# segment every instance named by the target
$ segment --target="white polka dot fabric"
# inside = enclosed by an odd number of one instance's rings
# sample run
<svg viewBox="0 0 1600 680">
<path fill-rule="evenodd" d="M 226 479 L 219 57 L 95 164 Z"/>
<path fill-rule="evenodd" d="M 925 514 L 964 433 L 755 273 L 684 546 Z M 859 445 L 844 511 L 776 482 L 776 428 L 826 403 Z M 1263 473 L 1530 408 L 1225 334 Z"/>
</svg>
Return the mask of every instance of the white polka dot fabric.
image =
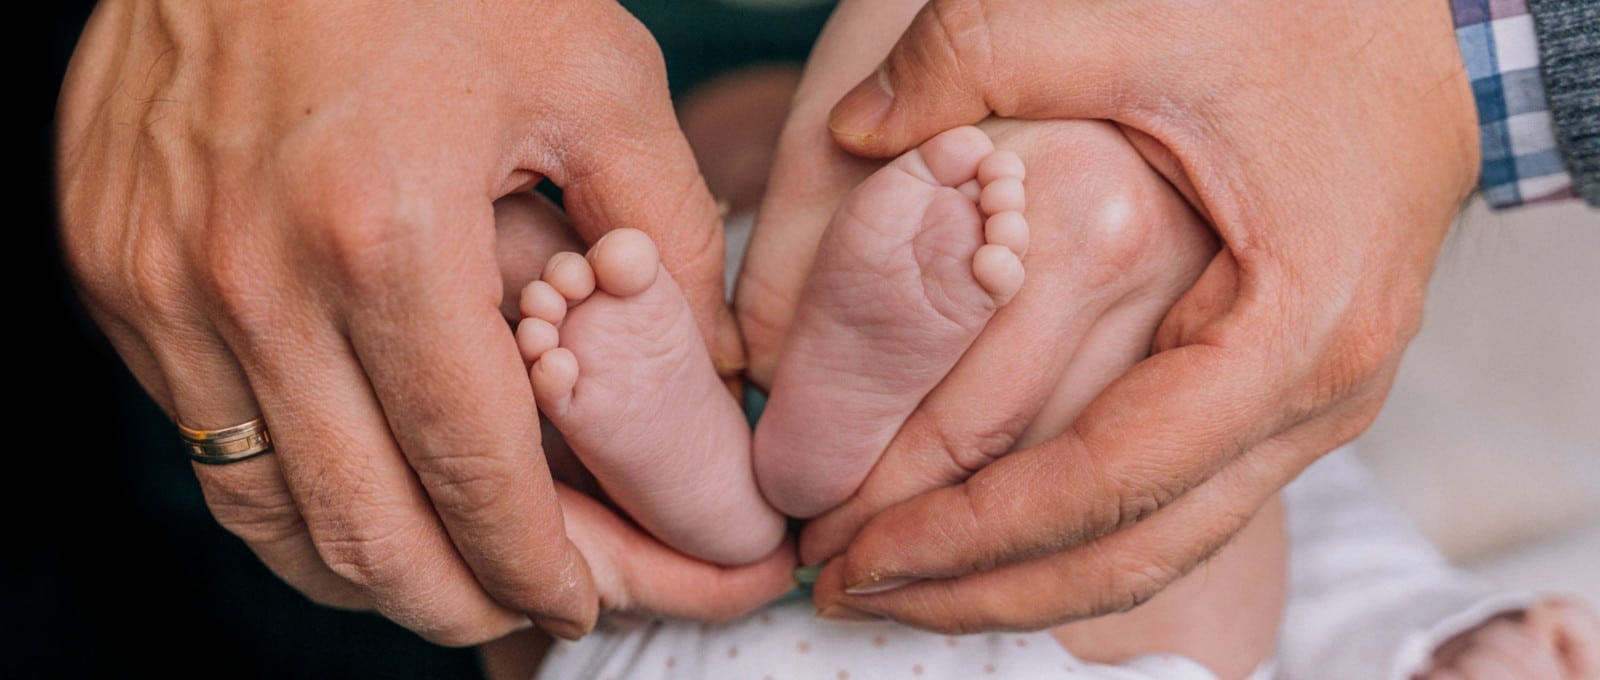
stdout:
<svg viewBox="0 0 1600 680">
<path fill-rule="evenodd" d="M 1291 542 L 1291 591 L 1275 659 L 1254 674 L 1254 680 L 1348 678 L 1407 680 L 1441 642 L 1498 614 L 1523 608 L 1531 599 L 1527 593 L 1496 592 L 1451 566 L 1387 503 L 1348 450 L 1328 455 L 1286 490 Z M 1147 656 L 1110 666 L 1080 663 L 1045 633 L 945 637 L 886 624 L 835 623 L 817 618 L 808 599 L 794 596 L 742 620 L 716 626 L 664 621 L 633 630 L 600 630 L 580 642 L 556 644 L 537 677 L 543 680 L 723 679 L 776 680 L 1067 678 L 1086 680 L 1214 680 L 1215 675 L 1189 660 L 1170 656 Z"/>
<path fill-rule="evenodd" d="M 955 637 L 926 633 L 886 623 L 838 623 L 817 618 L 808 598 L 791 597 L 747 618 L 714 627 L 682 622 L 659 622 L 640 629 L 598 631 L 580 642 L 556 644 L 538 676 L 542 680 L 740 680 L 955 680 L 1063 678 L 1087 680 L 1217 680 L 1215 675 L 1192 661 L 1174 656 L 1145 656 L 1114 666 L 1080 663 L 1048 634 L 991 634 Z"/>
</svg>

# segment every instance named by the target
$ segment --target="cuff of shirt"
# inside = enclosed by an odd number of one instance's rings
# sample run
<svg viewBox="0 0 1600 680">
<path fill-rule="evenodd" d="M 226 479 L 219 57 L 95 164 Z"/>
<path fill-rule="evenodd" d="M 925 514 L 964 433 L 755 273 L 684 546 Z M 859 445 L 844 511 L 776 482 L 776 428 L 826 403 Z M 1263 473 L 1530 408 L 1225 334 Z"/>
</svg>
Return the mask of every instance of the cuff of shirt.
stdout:
<svg viewBox="0 0 1600 680">
<path fill-rule="evenodd" d="M 1540 73 L 1540 56 L 1535 25 L 1524 0 L 1451 0 L 1459 45 L 1475 97 L 1480 129 L 1482 160 L 1480 188 L 1489 204 L 1498 209 L 1575 198 L 1572 179 L 1565 169 L 1556 142 L 1553 121 Z"/>
</svg>

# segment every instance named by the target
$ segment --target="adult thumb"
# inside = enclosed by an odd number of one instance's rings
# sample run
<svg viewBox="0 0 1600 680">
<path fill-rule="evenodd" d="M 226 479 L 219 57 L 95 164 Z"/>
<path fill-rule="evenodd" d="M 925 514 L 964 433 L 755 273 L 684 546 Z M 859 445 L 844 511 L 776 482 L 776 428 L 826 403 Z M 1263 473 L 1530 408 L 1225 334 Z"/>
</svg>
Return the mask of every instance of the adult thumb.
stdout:
<svg viewBox="0 0 1600 680">
<path fill-rule="evenodd" d="M 1109 19 L 1091 3 L 1038 2 L 1034 0 L 933 0 L 921 9 L 879 69 L 844 96 L 832 112 L 828 125 L 836 141 L 849 152 L 870 158 L 897 155 L 947 129 L 980 121 L 992 114 L 1020 118 L 1108 118 L 1105 93 L 1120 86 L 1115 55 L 1126 51 L 1111 48 L 1112 36 L 1103 31 Z"/>
<path fill-rule="evenodd" d="M 992 113 L 981 87 L 988 79 L 982 71 L 990 62 L 973 53 L 988 50 L 986 35 L 991 28 L 976 2 L 933 0 L 920 11 L 880 67 L 843 97 L 832 112 L 828 127 L 839 144 L 852 153 L 870 157 L 894 156 L 946 129 L 980 121 Z"/>
</svg>

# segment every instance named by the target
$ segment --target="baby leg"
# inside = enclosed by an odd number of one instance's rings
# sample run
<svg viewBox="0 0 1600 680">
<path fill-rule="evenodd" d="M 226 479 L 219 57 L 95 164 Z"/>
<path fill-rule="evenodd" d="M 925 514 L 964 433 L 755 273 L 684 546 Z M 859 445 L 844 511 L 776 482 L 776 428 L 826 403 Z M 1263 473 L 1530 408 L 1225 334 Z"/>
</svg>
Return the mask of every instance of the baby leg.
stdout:
<svg viewBox="0 0 1600 680">
<path fill-rule="evenodd" d="M 516 336 L 525 359 L 532 363 L 530 376 L 538 405 L 609 496 L 643 527 L 672 547 L 709 561 L 730 564 L 750 562 L 768 554 L 780 544 L 784 531 L 783 518 L 760 498 L 751 465 L 748 424 L 715 372 L 683 295 L 661 264 L 654 244 L 642 232 L 622 228 L 600 239 L 586 257 L 560 252 L 545 266 L 541 280 L 528 285 L 521 296 L 523 319 Z"/>
</svg>

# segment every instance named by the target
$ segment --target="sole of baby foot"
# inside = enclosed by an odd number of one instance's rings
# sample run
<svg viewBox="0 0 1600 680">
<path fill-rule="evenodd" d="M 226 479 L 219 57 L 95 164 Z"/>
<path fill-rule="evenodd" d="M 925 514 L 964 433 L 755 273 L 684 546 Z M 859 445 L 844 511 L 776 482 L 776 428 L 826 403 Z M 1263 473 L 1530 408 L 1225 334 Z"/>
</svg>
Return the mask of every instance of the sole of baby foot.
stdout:
<svg viewBox="0 0 1600 680">
<path fill-rule="evenodd" d="M 756 468 L 764 493 L 780 509 L 793 516 L 811 517 L 840 503 L 854 491 L 907 416 L 953 366 L 996 311 L 1016 294 L 1024 278 L 1021 258 L 1028 247 L 1023 164 L 1015 154 L 996 151 L 988 136 L 974 127 L 944 132 L 874 173 L 847 197 L 819 245 L 816 262 L 802 294 L 793 327 L 778 361 L 770 399 L 756 434 Z"/>
<path fill-rule="evenodd" d="M 623 228 L 606 235 L 583 257 L 573 253 L 558 254 L 545 268 L 545 278 L 524 288 L 520 307 L 527 316 L 519 325 L 516 341 L 530 365 L 530 379 L 538 405 L 611 498 L 637 522 L 668 545 L 693 556 L 723 564 L 747 563 L 766 556 L 782 542 L 784 519 L 761 498 L 751 470 L 748 426 L 741 410 L 718 378 L 683 294 L 661 265 L 654 245 L 643 232 Z"/>
</svg>

